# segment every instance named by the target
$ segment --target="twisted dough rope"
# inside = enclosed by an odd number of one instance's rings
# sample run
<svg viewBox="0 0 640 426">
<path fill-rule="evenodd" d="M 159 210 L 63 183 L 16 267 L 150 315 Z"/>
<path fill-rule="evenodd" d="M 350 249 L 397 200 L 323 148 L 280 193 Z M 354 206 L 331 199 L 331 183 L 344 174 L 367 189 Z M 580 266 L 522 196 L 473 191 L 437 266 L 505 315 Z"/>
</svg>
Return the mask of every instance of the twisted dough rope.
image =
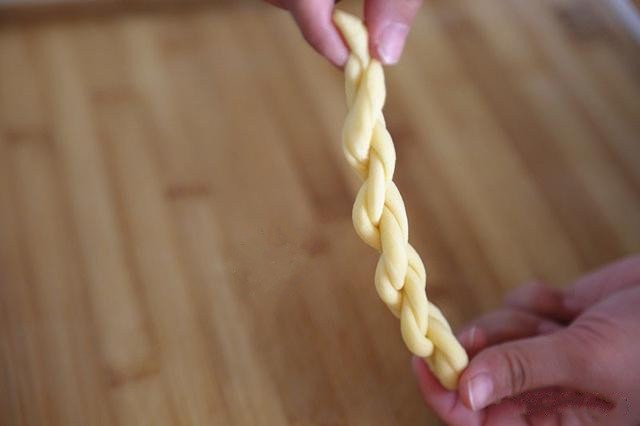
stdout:
<svg viewBox="0 0 640 426">
<path fill-rule="evenodd" d="M 381 252 L 375 275 L 375 285 L 379 296 L 400 320 L 402 337 L 410 351 L 416 355 L 424 358 L 443 386 L 449 389 L 456 389 L 459 375 L 468 363 L 467 354 L 455 338 L 447 321 L 439 309 L 426 299 L 426 272 L 420 256 L 408 242 L 408 223 L 404 203 L 396 186 L 392 180 L 395 166 L 395 149 L 390 135 L 387 130 L 382 112 L 386 94 L 383 69 L 378 61 L 370 58 L 368 51 L 368 33 L 362 22 L 355 16 L 336 10 L 333 19 L 352 51 L 345 68 L 345 83 L 348 113 L 343 130 L 343 149 L 348 161 L 364 181 L 357 195 L 353 209 L 353 223 L 357 233 L 368 245 Z"/>
</svg>

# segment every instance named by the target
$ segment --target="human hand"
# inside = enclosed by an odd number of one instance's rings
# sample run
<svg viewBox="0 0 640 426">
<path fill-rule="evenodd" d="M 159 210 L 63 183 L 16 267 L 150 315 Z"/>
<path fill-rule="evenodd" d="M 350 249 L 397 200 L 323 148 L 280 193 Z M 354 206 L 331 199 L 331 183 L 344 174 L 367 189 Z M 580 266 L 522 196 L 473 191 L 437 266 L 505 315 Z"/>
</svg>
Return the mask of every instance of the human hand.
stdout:
<svg viewBox="0 0 640 426">
<path fill-rule="evenodd" d="M 390 65 L 396 63 L 400 57 L 412 22 L 418 10 L 422 0 L 365 0 L 364 7 L 365 24 L 368 30 L 370 39 L 369 43 L 372 56 L 378 59 L 384 64 Z M 290 11 L 301 30 L 305 38 L 316 50 L 334 64 L 340 67 L 346 63 L 349 52 L 332 20 L 334 0 L 265 0 L 270 3 Z"/>
<path fill-rule="evenodd" d="M 617 262 L 580 279 L 563 292 L 542 284 L 534 284 L 518 289 L 507 298 L 505 308 L 485 315 L 475 321 L 459 336 L 472 359 L 460 379 L 458 393 L 443 389 L 422 360 L 414 359 L 414 367 L 425 402 L 448 424 L 455 425 L 588 425 L 592 424 L 637 425 L 640 421 L 640 340 L 637 335 L 640 324 L 640 256 L 635 256 Z"/>
</svg>

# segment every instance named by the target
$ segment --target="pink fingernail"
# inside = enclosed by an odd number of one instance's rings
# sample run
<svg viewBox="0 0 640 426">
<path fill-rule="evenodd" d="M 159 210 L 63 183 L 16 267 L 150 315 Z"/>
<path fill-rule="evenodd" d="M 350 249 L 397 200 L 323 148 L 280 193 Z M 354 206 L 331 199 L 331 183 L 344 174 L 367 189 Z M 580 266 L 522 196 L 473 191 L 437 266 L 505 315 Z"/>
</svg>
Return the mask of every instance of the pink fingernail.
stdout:
<svg viewBox="0 0 640 426">
<path fill-rule="evenodd" d="M 490 404 L 493 390 L 493 383 L 491 377 L 486 373 L 480 373 L 471 379 L 468 385 L 468 395 L 471 406 L 474 411 L 477 411 L 485 407 Z"/>
<path fill-rule="evenodd" d="M 461 333 L 459 337 L 459 341 L 466 349 L 470 349 L 474 348 L 477 343 L 476 341 L 477 337 L 477 326 L 472 326 L 471 328 L 466 330 L 462 333 Z"/>
<path fill-rule="evenodd" d="M 470 346 L 471 348 L 475 348 L 477 344 L 478 327 L 475 326 L 471 329 L 470 334 Z"/>
<path fill-rule="evenodd" d="M 383 63 L 388 64 L 393 64 L 397 63 L 401 55 L 409 28 L 406 24 L 394 23 L 389 23 L 380 34 L 377 51 L 379 56 Z"/>
<path fill-rule="evenodd" d="M 341 49 L 337 49 L 333 55 L 332 54 L 333 58 L 332 62 L 339 67 L 340 67 L 344 66 L 347 61 L 349 55 L 348 51 L 344 48 L 339 48 Z"/>
</svg>

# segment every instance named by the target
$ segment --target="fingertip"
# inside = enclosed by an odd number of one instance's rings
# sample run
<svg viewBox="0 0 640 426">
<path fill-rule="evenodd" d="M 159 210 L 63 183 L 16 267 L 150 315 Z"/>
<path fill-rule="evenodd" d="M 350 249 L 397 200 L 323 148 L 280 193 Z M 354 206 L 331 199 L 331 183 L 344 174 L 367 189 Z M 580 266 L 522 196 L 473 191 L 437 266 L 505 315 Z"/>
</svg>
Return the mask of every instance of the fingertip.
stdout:
<svg viewBox="0 0 640 426">
<path fill-rule="evenodd" d="M 414 357 L 412 361 L 415 374 L 418 378 L 420 390 L 425 403 L 438 414 L 441 418 L 449 423 L 471 425 L 479 424 L 476 413 L 472 413 L 463 405 L 458 402 L 458 397 L 457 392 L 448 390 L 442 386 L 438 380 L 433 374 L 424 360 L 418 357 Z"/>
<path fill-rule="evenodd" d="M 471 326 L 473 327 L 463 329 L 462 331 L 457 334 L 457 336 L 458 340 L 463 347 L 467 350 L 472 346 L 472 335 L 474 332 L 474 328 L 477 326 Z"/>
<path fill-rule="evenodd" d="M 334 65 L 341 68 L 346 64 L 350 53 L 339 32 L 331 20 L 329 20 L 325 25 L 323 39 L 319 40 L 314 46 L 315 49 L 329 60 Z"/>
<path fill-rule="evenodd" d="M 349 54 L 348 50 L 344 47 L 336 50 L 337 51 L 332 51 L 327 57 L 334 65 L 340 68 L 344 67 L 347 61 Z"/>
<path fill-rule="evenodd" d="M 533 281 L 516 289 L 505 297 L 505 304 L 516 309 L 527 311 L 535 314 L 541 316 L 553 318 L 563 322 L 572 320 L 576 314 L 575 309 L 568 308 L 564 302 L 566 298 L 565 292 L 553 287 L 546 283 L 541 281 Z"/>
<path fill-rule="evenodd" d="M 414 356 L 412 362 L 415 374 L 418 380 L 421 393 L 426 403 L 436 410 L 440 410 L 444 406 L 451 405 L 455 399 L 455 392 L 449 390 L 444 387 L 430 369 L 426 362 L 422 358 Z"/>
<path fill-rule="evenodd" d="M 436 389 L 441 386 L 435 377 L 431 372 L 429 368 L 423 359 L 419 357 L 415 356 L 412 359 L 412 366 L 419 385 L 420 390 L 425 400 L 427 400 L 430 394 L 432 389 Z"/>
<path fill-rule="evenodd" d="M 336 29 L 329 25 L 323 28 L 312 30 L 316 32 L 312 35 L 305 35 L 305 38 L 314 49 L 328 60 L 334 65 L 341 68 L 346 64 L 349 55 L 349 51 L 344 44 Z"/>
<path fill-rule="evenodd" d="M 553 288 L 546 283 L 540 280 L 532 280 L 508 293 L 504 300 L 506 304 L 516 307 L 526 307 L 552 303 L 559 299 L 561 292 Z"/>
<path fill-rule="evenodd" d="M 349 52 L 337 29 L 333 23 L 331 17 L 333 10 L 333 1 L 323 0 L 316 1 L 294 2 L 290 11 L 301 30 L 304 37 L 313 48 L 336 66 L 341 67 L 345 64 L 348 58 Z"/>
<path fill-rule="evenodd" d="M 476 353 L 487 345 L 487 336 L 485 331 L 477 325 L 474 325 L 460 333 L 458 340 L 465 349 L 470 357 Z"/>
<path fill-rule="evenodd" d="M 423 399 L 429 406 L 433 406 L 433 390 L 441 386 L 437 381 L 437 380 L 430 371 L 424 360 L 416 356 L 414 356 L 412 360 L 412 364 L 415 375 L 418 381 L 418 386 Z"/>
<path fill-rule="evenodd" d="M 474 401 L 472 401 L 470 381 L 476 375 L 469 371 L 471 367 L 466 367 L 468 368 L 464 371 L 459 380 L 458 391 L 458 397 L 461 402 L 470 410 L 475 411 L 474 406 Z"/>
<path fill-rule="evenodd" d="M 493 402 L 494 383 L 490 374 L 484 372 L 475 375 L 465 382 L 464 391 L 464 400 L 467 406 L 474 411 L 478 411 L 488 406 Z"/>
<path fill-rule="evenodd" d="M 412 23 L 421 4 L 421 0 L 369 0 L 365 2 L 365 19 L 370 37 L 370 50 L 372 55 L 384 64 L 389 65 L 397 63 L 401 55 Z"/>
<path fill-rule="evenodd" d="M 460 377 L 459 384 L 458 394 L 464 405 L 473 411 L 479 411 L 492 403 L 493 392 L 495 388 L 494 380 L 490 373 L 492 367 L 481 357 L 471 360 L 469 365 Z"/>
<path fill-rule="evenodd" d="M 409 30 L 408 25 L 401 23 L 389 23 L 376 38 L 372 38 L 371 42 L 372 46 L 371 50 L 374 57 L 386 65 L 395 65 L 399 60 L 403 50 Z"/>
<path fill-rule="evenodd" d="M 418 378 L 420 389 L 424 402 L 433 410 L 448 424 L 462 424 L 472 426 L 477 426 L 482 424 L 483 414 L 473 412 L 461 403 L 457 391 L 451 391 L 443 387 L 435 376 L 430 370 L 424 360 L 418 357 L 414 357 L 412 361 L 413 368 L 415 373 Z"/>
</svg>

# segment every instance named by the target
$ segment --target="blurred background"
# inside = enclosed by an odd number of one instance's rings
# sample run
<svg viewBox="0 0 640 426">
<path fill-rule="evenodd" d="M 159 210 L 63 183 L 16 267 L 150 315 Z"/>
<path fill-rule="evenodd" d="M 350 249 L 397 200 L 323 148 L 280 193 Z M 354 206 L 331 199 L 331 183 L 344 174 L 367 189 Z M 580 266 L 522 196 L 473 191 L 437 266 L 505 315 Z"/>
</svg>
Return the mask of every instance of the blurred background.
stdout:
<svg viewBox="0 0 640 426">
<path fill-rule="evenodd" d="M 372 281 L 377 255 L 358 239 L 351 225 L 351 208 L 358 182 L 341 154 L 340 131 L 346 113 L 341 73 L 308 48 L 288 14 L 257 1 L 94 1 L 72 4 L 34 1 L 0 2 L 0 425 L 247 425 L 440 424 L 421 402 L 397 321 L 377 297 Z M 499 303 L 509 289 L 536 278 L 561 287 L 591 269 L 640 249 L 640 54 L 632 2 L 624 0 L 426 0 L 399 65 L 387 69 L 388 97 L 385 115 L 398 152 L 396 180 L 408 208 L 411 240 L 429 267 L 428 296 L 445 311 L 455 328 Z"/>
</svg>

